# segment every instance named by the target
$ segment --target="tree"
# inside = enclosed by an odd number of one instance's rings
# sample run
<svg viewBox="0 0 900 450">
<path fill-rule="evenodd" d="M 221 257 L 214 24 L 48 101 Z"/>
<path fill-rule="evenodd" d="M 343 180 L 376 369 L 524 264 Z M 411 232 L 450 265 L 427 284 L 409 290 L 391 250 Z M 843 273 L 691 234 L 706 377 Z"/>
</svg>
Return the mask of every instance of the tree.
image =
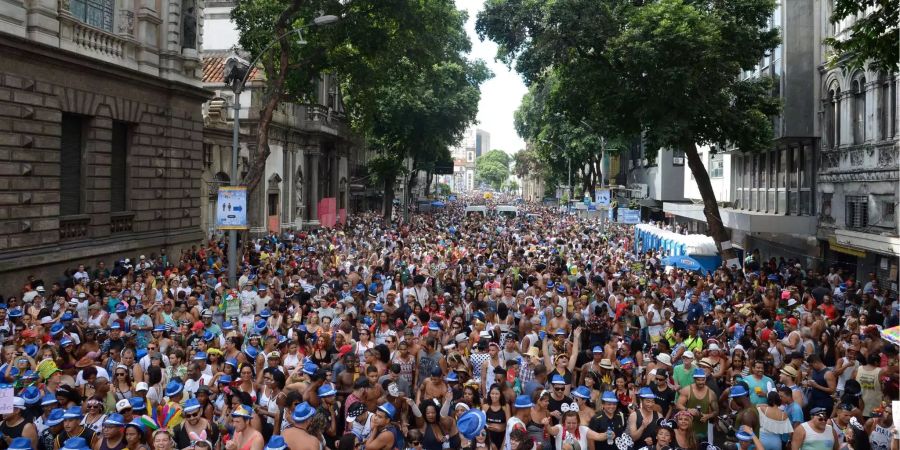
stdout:
<svg viewBox="0 0 900 450">
<path fill-rule="evenodd" d="M 825 43 L 833 48 L 829 58 L 829 65 L 852 69 L 868 67 L 872 71 L 882 71 L 891 72 L 897 70 L 900 56 L 900 31 L 898 27 L 900 4 L 897 0 L 835 0 L 830 20 L 831 24 L 839 24 L 852 17 L 857 19 L 845 32 L 846 36 L 826 38 Z"/>
<path fill-rule="evenodd" d="M 379 87 L 380 100 L 372 105 L 373 113 L 365 115 L 370 119 L 362 123 L 372 148 L 380 153 L 379 164 L 370 165 L 370 169 L 383 185 L 385 198 L 383 212 L 385 219 L 390 220 L 393 201 L 394 185 L 398 176 L 406 171 L 403 165 L 407 158 L 413 159 L 413 167 L 417 166 L 416 161 L 433 161 L 439 159 L 452 143 L 459 140 L 467 126 L 474 121 L 480 96 L 479 85 L 489 77 L 489 72 L 482 62 L 471 63 L 458 56 L 457 61 L 442 62 L 427 70 L 416 71 L 404 70 L 402 62 L 398 62 L 396 82 Z"/>
<path fill-rule="evenodd" d="M 503 183 L 509 176 L 509 172 L 510 156 L 501 150 L 495 149 L 484 154 L 480 157 L 476 159 L 475 175 L 477 181 L 487 183 L 496 190 L 500 190 Z"/>
<path fill-rule="evenodd" d="M 518 193 L 520 187 L 519 184 L 514 180 L 510 179 L 503 183 L 503 188 L 506 192 L 513 193 Z"/>
<path fill-rule="evenodd" d="M 725 259 L 735 256 L 727 235 L 708 176 L 697 151 L 697 144 L 729 144 L 744 152 L 770 148 L 772 134 L 770 117 L 778 113 L 780 103 L 771 96 L 771 79 L 740 79 L 741 72 L 750 69 L 779 43 L 778 31 L 767 26 L 775 5 L 774 0 L 732 0 L 725 2 L 710 0 L 609 0 L 602 2 L 571 0 L 521 2 L 517 0 L 491 0 L 479 16 L 476 30 L 498 43 L 500 56 L 515 67 L 530 84 L 545 82 L 549 76 L 557 79 L 545 85 L 550 103 L 567 112 L 568 123 L 578 123 L 572 117 L 583 117 L 599 135 L 641 136 L 647 150 L 652 153 L 662 147 L 683 149 L 703 199 L 704 211 L 711 234 Z"/>
<path fill-rule="evenodd" d="M 251 191 L 256 189 L 265 172 L 266 160 L 270 152 L 268 141 L 274 111 L 281 102 L 315 103 L 315 87 L 321 76 L 328 75 L 340 76 L 343 95 L 359 97 L 351 104 L 345 101 L 353 128 L 365 128 L 365 114 L 372 112 L 373 107 L 359 108 L 379 100 L 372 96 L 383 84 L 395 82 L 397 55 L 402 55 L 405 68 L 416 71 L 424 70 L 445 59 L 447 49 L 454 45 L 458 48 L 470 45 L 464 33 L 447 33 L 454 27 L 461 28 L 459 13 L 449 0 L 246 0 L 237 3 L 231 14 L 240 34 L 240 46 L 254 58 L 258 57 L 265 74 L 266 85 L 256 133 L 257 145 L 251 146 L 250 167 L 243 181 Z M 309 27 L 301 30 L 303 42 L 291 31 L 309 24 L 313 18 L 325 14 L 332 14 L 342 18 L 336 24 L 326 27 Z M 278 43 L 269 51 L 264 51 L 274 38 Z"/>
</svg>

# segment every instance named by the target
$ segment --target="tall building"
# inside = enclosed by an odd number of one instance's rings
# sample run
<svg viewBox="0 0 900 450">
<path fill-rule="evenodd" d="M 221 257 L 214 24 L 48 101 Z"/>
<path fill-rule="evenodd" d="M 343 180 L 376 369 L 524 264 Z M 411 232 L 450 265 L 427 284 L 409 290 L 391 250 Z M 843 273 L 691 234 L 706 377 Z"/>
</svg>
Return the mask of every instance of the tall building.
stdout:
<svg viewBox="0 0 900 450">
<path fill-rule="evenodd" d="M 275 112 L 269 138 L 271 153 L 266 161 L 266 170 L 256 197 L 247 199 L 251 231 L 258 234 L 318 225 L 329 226 L 345 221 L 348 213 L 368 208 L 370 200 L 377 196 L 375 189 L 367 189 L 368 176 L 365 164 L 371 156 L 361 141 L 351 134 L 345 115 L 337 77 L 325 74 L 318 81 L 313 104 L 282 103 Z M 217 187 L 230 180 L 231 138 L 223 139 L 221 129 L 232 126 L 234 95 L 224 82 L 223 64 L 237 43 L 238 33 L 230 17 L 233 1 L 207 3 L 207 24 L 204 29 L 206 48 L 203 53 L 204 86 L 214 92 L 214 97 L 206 106 L 209 157 L 204 172 L 207 187 L 203 210 L 208 212 L 215 201 Z M 258 73 L 251 77 L 241 97 L 240 125 L 242 136 L 238 162 L 239 172 L 245 173 L 249 164 L 249 145 L 255 145 L 258 122 L 264 96 L 264 81 Z M 215 215 L 211 213 L 204 213 L 205 222 L 210 224 Z"/>
<path fill-rule="evenodd" d="M 115 259 L 165 251 L 172 255 L 202 239 L 199 213 L 203 139 L 202 103 L 211 95 L 201 85 L 200 51 L 204 4 L 193 0 L 144 1 L 124 0 L 8 0 L 0 3 L 0 222 L 0 290 L 11 292 L 21 287 L 29 273 L 52 282 L 66 269 L 85 263 L 89 269 L 101 260 L 111 268 Z"/>
<path fill-rule="evenodd" d="M 451 148 L 451 153 L 454 163 L 454 171 L 450 185 L 453 192 L 461 193 L 470 191 L 475 188 L 475 162 L 478 156 L 478 152 L 483 141 L 484 135 L 479 139 L 479 130 L 472 125 L 465 132 L 460 142 L 455 146 Z M 488 133 L 482 131 L 481 133 L 486 134 L 488 143 L 490 138 Z"/>
<path fill-rule="evenodd" d="M 480 157 L 491 150 L 490 139 L 490 133 L 484 130 L 480 129 L 475 129 L 475 157 L 476 159 Z"/>
</svg>

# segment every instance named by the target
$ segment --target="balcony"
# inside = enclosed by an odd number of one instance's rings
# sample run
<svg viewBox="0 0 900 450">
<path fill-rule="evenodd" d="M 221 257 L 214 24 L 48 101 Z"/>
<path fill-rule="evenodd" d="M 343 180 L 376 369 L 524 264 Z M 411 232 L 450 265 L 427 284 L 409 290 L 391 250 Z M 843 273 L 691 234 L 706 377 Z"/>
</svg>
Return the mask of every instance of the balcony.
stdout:
<svg viewBox="0 0 900 450">
<path fill-rule="evenodd" d="M 132 212 L 119 212 L 110 214 L 110 233 L 112 234 L 132 232 L 133 228 L 133 221 L 135 214 Z"/>
<path fill-rule="evenodd" d="M 59 237 L 61 241 L 85 239 L 88 237 L 88 232 L 91 219 L 90 215 L 83 214 L 81 215 L 76 215 L 60 217 L 59 224 Z"/>
<path fill-rule="evenodd" d="M 59 16 L 60 26 L 60 47 L 88 57 L 125 67 L 138 70 L 138 65 L 135 59 L 135 41 L 86 24 L 71 15 L 68 11 L 61 8 Z"/>
</svg>

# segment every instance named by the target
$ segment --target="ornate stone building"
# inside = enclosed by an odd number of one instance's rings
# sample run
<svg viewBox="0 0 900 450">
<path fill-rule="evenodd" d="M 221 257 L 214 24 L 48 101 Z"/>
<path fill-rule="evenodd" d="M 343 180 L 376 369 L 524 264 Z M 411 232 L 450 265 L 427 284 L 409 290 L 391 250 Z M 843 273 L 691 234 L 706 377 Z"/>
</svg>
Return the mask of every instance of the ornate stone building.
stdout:
<svg viewBox="0 0 900 450">
<path fill-rule="evenodd" d="M 819 226 L 817 235 L 826 250 L 826 260 L 843 266 L 866 282 L 870 272 L 877 275 L 883 288 L 897 291 L 898 261 L 900 254 L 897 208 L 900 185 L 900 162 L 898 155 L 898 79 L 897 74 L 862 70 L 849 72 L 820 65 L 821 83 L 818 87 L 822 125 L 821 154 L 818 175 Z M 821 22 L 826 37 L 847 35 L 852 19 L 836 25 L 829 24 L 830 8 L 823 8 Z"/>
<path fill-rule="evenodd" d="M 50 281 L 81 262 L 91 267 L 103 259 L 110 268 L 114 259 L 166 251 L 171 254 L 202 239 L 199 209 L 203 127 L 201 105 L 210 94 L 201 88 L 199 55 L 203 4 L 194 0 L 168 0 L 161 2 L 142 0 L 8 0 L 0 3 L 0 182 L 0 293 L 16 293 L 30 273 Z"/>
<path fill-rule="evenodd" d="M 330 226 L 346 220 L 346 215 L 368 207 L 365 195 L 372 196 L 374 192 L 364 189 L 368 180 L 365 165 L 370 156 L 364 145 L 351 134 L 345 118 L 339 85 L 335 76 L 324 76 L 319 80 L 313 102 L 308 104 L 282 103 L 275 112 L 269 138 L 271 153 L 267 159 L 266 171 L 256 197 L 248 199 L 249 218 L 252 230 L 255 234 L 314 226 Z M 235 2 L 207 2 L 205 50 L 203 54 L 203 85 L 216 94 L 206 108 L 207 132 L 211 158 L 204 173 L 204 179 L 211 181 L 204 202 L 215 202 L 215 188 L 224 180 L 230 180 L 231 140 L 214 140 L 210 132 L 226 123 L 230 130 L 233 118 L 234 93 L 223 82 L 223 64 L 237 42 L 238 34 L 229 16 Z M 245 173 L 249 164 L 249 146 L 256 142 L 255 134 L 262 106 L 263 86 L 262 75 L 257 73 L 252 76 L 241 96 L 240 126 L 242 135 L 237 171 Z M 214 217 L 210 214 L 207 222 L 212 223 Z"/>
</svg>

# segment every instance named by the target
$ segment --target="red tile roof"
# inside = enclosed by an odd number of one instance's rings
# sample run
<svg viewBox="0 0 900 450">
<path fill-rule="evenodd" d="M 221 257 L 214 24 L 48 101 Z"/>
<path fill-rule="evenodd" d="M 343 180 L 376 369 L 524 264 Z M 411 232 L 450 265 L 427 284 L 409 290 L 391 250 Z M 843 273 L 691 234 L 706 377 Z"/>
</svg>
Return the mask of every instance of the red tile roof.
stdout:
<svg viewBox="0 0 900 450">
<path fill-rule="evenodd" d="M 216 84 L 224 84 L 224 66 L 228 56 L 231 53 L 219 52 L 206 52 L 203 56 L 203 75 L 202 79 L 203 83 Z M 253 68 L 249 80 L 261 80 L 264 78 L 258 68 Z"/>
</svg>

